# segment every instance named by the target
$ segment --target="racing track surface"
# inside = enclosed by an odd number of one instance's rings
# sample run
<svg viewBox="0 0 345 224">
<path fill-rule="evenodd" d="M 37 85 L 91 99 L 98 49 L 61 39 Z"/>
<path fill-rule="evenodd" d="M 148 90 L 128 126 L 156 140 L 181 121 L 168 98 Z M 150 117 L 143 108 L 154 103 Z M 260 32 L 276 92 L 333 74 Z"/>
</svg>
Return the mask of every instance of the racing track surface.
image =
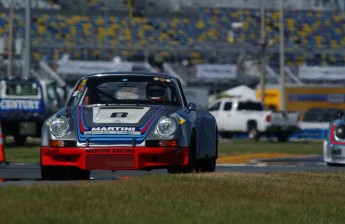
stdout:
<svg viewBox="0 0 345 224">
<path fill-rule="evenodd" d="M 246 172 L 255 173 L 294 172 L 345 172 L 345 167 L 330 167 L 325 164 L 321 156 L 305 156 L 303 157 L 298 157 L 278 159 L 263 160 L 257 161 L 257 163 L 253 165 L 239 164 L 218 164 L 215 172 Z M 48 184 L 52 183 L 57 184 L 64 184 L 76 181 L 42 181 L 40 175 L 40 169 L 39 164 L 9 164 L 0 164 L 0 186 L 11 185 L 21 185 L 44 184 Z M 144 171 L 117 171 L 113 172 L 109 171 L 91 171 L 91 181 L 97 181 L 118 180 L 142 176 L 151 172 L 152 173 L 166 174 L 166 170 L 160 169 L 162 170 Z"/>
</svg>

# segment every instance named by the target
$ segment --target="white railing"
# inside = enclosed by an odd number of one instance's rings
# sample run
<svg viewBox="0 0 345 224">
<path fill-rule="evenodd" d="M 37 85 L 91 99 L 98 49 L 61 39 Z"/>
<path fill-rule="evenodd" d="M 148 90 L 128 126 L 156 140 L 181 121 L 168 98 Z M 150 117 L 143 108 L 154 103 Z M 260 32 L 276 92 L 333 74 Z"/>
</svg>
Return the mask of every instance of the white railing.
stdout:
<svg viewBox="0 0 345 224">
<path fill-rule="evenodd" d="M 46 62 L 42 61 L 40 61 L 39 66 L 40 64 L 40 68 L 44 71 L 53 79 L 57 81 L 60 86 L 66 86 L 66 82 L 52 69 L 50 67 Z"/>
</svg>

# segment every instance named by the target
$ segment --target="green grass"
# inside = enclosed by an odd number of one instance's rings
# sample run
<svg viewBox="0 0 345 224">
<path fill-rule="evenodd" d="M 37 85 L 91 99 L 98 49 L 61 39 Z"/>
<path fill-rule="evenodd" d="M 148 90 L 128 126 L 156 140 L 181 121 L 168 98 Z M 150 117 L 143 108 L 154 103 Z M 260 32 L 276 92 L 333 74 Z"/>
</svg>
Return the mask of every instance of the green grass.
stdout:
<svg viewBox="0 0 345 224">
<path fill-rule="evenodd" d="M 299 141 L 280 143 L 282 142 L 264 141 L 250 141 L 246 139 L 225 139 L 219 141 L 219 156 L 232 155 L 236 155 L 244 153 L 260 153 L 264 152 L 289 153 L 293 154 L 318 155 L 322 155 L 322 141 Z M 27 146 L 23 147 L 19 147 L 15 145 L 10 140 L 6 141 L 9 143 L 5 147 L 5 154 L 7 162 L 22 163 L 39 163 L 39 139 L 29 139 Z"/>
<path fill-rule="evenodd" d="M 166 223 L 250 223 L 263 224 L 272 223 L 276 224 L 285 223 L 344 223 L 345 215 L 344 200 L 345 196 L 344 185 L 345 178 L 343 173 L 276 173 L 256 174 L 234 173 L 215 173 L 213 174 L 166 175 L 156 175 L 152 174 L 139 178 L 131 179 L 127 181 L 83 182 L 63 185 L 15 186 L 0 187 L 1 203 L 0 202 L 1 223 L 123 223 Z"/>
<path fill-rule="evenodd" d="M 263 141 L 252 141 L 245 139 L 224 139 L 219 141 L 219 151 L 220 155 L 231 155 L 245 153 L 288 153 L 293 154 L 316 155 L 322 155 L 323 141 L 319 140 L 311 140 L 295 141 L 285 142 Z"/>
<path fill-rule="evenodd" d="M 5 143 L 4 149 L 6 160 L 7 162 L 22 163 L 38 163 L 40 159 L 39 154 L 40 156 L 40 139 L 38 139 L 28 138 L 27 143 L 25 146 L 19 146 L 15 145 L 13 139 L 8 137 L 5 141 L 6 145 Z"/>
<path fill-rule="evenodd" d="M 6 186 L 0 187 L 1 202 L 0 207 L 0 217 L 1 223 L 123 223 L 166 223 L 253 223 L 260 224 L 272 223 L 276 224 L 285 223 L 344 223 L 345 215 L 344 191 L 345 171 L 337 173 L 269 173 L 259 174 L 237 173 L 221 173 L 178 175 L 164 175 L 150 174 L 143 177 L 120 181 L 87 181 L 56 184 L 44 184 L 28 186 Z M 220 140 L 219 147 L 220 155 L 232 155 L 244 153 L 277 152 L 308 155 L 313 154 L 322 155 L 322 141 L 289 142 L 285 143 L 262 141 L 257 142 L 239 139 Z M 31 142 L 25 147 L 18 147 L 11 143 L 6 146 L 5 151 L 8 162 L 39 162 L 39 142 Z"/>
</svg>

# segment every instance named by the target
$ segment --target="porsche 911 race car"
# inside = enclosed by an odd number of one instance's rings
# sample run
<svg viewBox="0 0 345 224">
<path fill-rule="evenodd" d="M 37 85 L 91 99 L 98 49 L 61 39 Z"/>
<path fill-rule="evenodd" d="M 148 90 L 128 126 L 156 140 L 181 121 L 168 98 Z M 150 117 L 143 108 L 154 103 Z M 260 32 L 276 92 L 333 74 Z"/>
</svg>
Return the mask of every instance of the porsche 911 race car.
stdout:
<svg viewBox="0 0 345 224">
<path fill-rule="evenodd" d="M 202 106 L 192 103 L 187 104 L 180 81 L 175 77 L 166 74 L 154 73 L 126 72 L 114 72 L 86 76 L 78 81 L 65 107 L 46 120 L 42 128 L 41 153 L 41 171 L 42 179 L 90 179 L 90 170 L 148 170 L 158 168 L 167 168 L 169 172 L 214 172 L 218 153 L 217 144 L 217 125 L 214 117 Z"/>
<path fill-rule="evenodd" d="M 339 115 L 340 118 L 335 120 L 331 122 L 330 123 L 327 133 L 327 136 L 324 142 L 323 148 L 323 152 L 324 162 L 326 162 L 328 166 L 345 165 L 345 118 L 341 112 Z"/>
</svg>

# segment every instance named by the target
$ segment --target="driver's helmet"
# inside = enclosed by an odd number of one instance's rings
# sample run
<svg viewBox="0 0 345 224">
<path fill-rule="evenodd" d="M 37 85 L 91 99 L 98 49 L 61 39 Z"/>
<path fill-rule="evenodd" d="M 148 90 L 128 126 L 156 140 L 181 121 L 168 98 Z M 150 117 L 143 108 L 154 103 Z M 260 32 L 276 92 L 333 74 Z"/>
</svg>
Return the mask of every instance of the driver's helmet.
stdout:
<svg viewBox="0 0 345 224">
<path fill-rule="evenodd" d="M 151 100 L 155 100 L 160 101 L 166 100 L 168 99 L 167 94 L 167 86 L 163 83 L 156 81 L 158 82 L 151 82 L 147 84 L 146 89 L 146 95 L 147 99 Z"/>
</svg>

